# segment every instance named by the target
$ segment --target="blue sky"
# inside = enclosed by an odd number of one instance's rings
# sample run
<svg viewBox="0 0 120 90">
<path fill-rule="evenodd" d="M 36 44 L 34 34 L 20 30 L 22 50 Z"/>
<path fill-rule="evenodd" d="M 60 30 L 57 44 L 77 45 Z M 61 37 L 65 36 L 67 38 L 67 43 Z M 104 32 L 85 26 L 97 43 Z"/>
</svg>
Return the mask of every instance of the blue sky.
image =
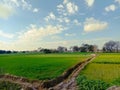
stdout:
<svg viewBox="0 0 120 90">
<path fill-rule="evenodd" d="M 37 47 L 50 48 L 55 48 L 59 46 L 64 46 L 69 47 L 74 45 L 78 45 L 79 46 L 84 43 L 92 44 L 96 44 L 101 48 L 106 41 L 113 40 L 120 41 L 120 0 L 0 0 L 0 49 L 9 50 L 33 50 L 39 48 Z"/>
</svg>

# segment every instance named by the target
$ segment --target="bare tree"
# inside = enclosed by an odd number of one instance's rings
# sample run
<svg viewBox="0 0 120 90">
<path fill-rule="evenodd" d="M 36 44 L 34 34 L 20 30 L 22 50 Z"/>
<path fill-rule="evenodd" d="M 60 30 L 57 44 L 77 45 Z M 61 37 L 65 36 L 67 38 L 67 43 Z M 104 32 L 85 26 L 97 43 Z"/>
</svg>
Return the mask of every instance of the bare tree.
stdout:
<svg viewBox="0 0 120 90">
<path fill-rule="evenodd" d="M 120 52 L 120 42 L 118 41 L 108 41 L 110 42 L 106 42 L 103 47 L 103 51 L 106 52 Z"/>
</svg>

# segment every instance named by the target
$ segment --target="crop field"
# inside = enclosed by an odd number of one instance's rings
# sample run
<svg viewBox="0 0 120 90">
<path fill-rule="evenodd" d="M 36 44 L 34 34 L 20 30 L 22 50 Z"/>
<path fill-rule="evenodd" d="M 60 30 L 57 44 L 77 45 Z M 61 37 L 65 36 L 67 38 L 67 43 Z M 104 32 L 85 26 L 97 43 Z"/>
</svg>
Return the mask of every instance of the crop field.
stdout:
<svg viewBox="0 0 120 90">
<path fill-rule="evenodd" d="M 110 86 L 115 85 L 116 85 L 120 86 L 120 54 L 118 53 L 119 54 L 115 53 L 102 53 L 104 54 L 100 54 L 91 62 L 93 63 L 91 63 L 85 68 L 84 69 L 80 74 L 77 79 L 78 84 L 82 89 L 83 90 L 95 90 L 93 89 L 102 90 L 100 89 L 104 90 Z"/>
<path fill-rule="evenodd" d="M 80 62 L 84 60 L 90 56 L 86 54 L 81 54 L 77 53 L 75 54 L 18 54 L 4 55 L 0 55 L 0 74 L 4 74 L 8 73 L 14 75 L 25 77 L 26 77 L 30 79 L 35 79 L 44 80 L 54 78 L 62 74 L 64 71 L 73 66 L 79 62 Z"/>
</svg>

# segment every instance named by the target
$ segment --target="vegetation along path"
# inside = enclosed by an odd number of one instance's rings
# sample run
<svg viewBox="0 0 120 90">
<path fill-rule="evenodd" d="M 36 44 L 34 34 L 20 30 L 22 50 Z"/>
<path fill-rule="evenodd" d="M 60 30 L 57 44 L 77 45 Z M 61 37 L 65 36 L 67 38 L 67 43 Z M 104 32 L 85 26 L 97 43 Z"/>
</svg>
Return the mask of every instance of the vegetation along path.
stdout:
<svg viewBox="0 0 120 90">
<path fill-rule="evenodd" d="M 47 80 L 43 81 L 35 80 L 33 81 L 25 78 L 9 75 L 0 75 L 0 81 L 9 81 L 9 82 L 21 85 L 22 88 L 25 88 L 22 90 L 76 90 L 77 88 L 76 82 L 75 79 L 79 73 L 89 62 L 95 58 L 95 55 L 91 57 L 84 61 L 79 63 L 73 67 L 69 69 L 60 76 L 54 79 L 46 81 Z"/>
</svg>

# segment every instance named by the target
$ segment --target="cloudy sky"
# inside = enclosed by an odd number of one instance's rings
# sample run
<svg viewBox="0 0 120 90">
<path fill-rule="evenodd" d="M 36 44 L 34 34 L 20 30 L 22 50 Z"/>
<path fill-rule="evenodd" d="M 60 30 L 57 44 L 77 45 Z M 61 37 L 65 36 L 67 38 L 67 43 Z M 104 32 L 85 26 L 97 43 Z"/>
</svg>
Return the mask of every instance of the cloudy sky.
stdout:
<svg viewBox="0 0 120 90">
<path fill-rule="evenodd" d="M 0 49 L 9 50 L 31 50 L 39 48 L 37 47 L 51 48 L 55 48 L 58 46 L 64 46 L 69 47 L 74 45 L 78 45 L 79 47 L 82 43 L 95 44 L 96 44 L 101 48 L 103 44 L 107 41 L 112 40 L 120 41 L 120 0 L 0 0 Z"/>
</svg>

